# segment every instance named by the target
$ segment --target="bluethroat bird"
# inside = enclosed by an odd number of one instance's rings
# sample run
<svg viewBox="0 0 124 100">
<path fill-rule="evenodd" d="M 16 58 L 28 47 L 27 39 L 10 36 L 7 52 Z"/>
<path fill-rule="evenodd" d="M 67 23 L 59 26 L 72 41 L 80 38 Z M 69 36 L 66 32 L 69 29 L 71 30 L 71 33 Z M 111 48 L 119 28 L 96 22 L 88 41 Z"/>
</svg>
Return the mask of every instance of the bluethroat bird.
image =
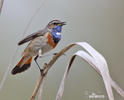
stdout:
<svg viewBox="0 0 124 100">
<path fill-rule="evenodd" d="M 38 64 L 37 62 L 37 58 L 42 56 L 45 53 L 51 50 L 56 47 L 56 46 L 61 39 L 61 36 L 62 26 L 66 24 L 65 22 L 61 22 L 60 20 L 54 20 L 50 22 L 49 22 L 47 26 L 43 29 L 37 32 L 33 33 L 30 35 L 21 40 L 18 44 L 19 45 L 21 45 L 25 43 L 30 41 L 30 42 L 23 52 L 22 55 L 23 55 L 21 59 L 16 66 L 12 69 L 11 73 L 14 75 L 18 73 L 20 73 L 26 70 L 30 67 L 32 60 L 33 57 L 35 56 L 34 60 L 38 66 L 38 68 L 39 68 L 41 72 L 42 70 Z"/>
</svg>

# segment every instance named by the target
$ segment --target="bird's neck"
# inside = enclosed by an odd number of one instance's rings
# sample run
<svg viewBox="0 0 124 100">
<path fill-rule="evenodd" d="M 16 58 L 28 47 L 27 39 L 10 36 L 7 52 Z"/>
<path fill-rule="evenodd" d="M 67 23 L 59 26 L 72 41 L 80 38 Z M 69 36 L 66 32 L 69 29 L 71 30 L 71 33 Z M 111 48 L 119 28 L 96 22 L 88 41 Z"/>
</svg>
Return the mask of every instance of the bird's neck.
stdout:
<svg viewBox="0 0 124 100">
<path fill-rule="evenodd" d="M 52 30 L 52 32 L 51 32 L 54 42 L 57 43 L 61 40 L 61 33 L 62 27 L 60 26 L 55 26 Z"/>
</svg>

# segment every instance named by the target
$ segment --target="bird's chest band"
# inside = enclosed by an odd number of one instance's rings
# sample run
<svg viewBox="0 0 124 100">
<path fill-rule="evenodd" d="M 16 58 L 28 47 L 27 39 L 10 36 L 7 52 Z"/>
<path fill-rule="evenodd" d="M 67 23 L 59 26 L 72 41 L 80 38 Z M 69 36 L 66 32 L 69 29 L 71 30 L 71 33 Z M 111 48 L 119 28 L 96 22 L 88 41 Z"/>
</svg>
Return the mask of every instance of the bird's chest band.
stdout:
<svg viewBox="0 0 124 100">
<path fill-rule="evenodd" d="M 47 41 L 49 45 L 53 47 L 53 48 L 58 44 L 56 43 L 55 43 L 51 34 L 49 33 L 48 32 L 47 37 L 48 41 Z"/>
</svg>

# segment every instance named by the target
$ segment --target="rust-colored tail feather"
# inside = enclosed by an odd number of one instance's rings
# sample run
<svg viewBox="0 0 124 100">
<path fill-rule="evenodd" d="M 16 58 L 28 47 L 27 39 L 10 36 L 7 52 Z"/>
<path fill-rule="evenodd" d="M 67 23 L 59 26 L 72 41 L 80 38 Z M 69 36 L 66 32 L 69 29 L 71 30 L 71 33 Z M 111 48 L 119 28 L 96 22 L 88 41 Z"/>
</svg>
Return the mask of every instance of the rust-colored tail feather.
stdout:
<svg viewBox="0 0 124 100">
<path fill-rule="evenodd" d="M 31 57 L 26 60 L 25 58 L 27 57 L 22 57 L 22 58 L 16 66 L 12 69 L 11 73 L 14 75 L 18 73 L 20 73 L 26 70 L 30 67 L 32 61 L 32 57 Z"/>
</svg>

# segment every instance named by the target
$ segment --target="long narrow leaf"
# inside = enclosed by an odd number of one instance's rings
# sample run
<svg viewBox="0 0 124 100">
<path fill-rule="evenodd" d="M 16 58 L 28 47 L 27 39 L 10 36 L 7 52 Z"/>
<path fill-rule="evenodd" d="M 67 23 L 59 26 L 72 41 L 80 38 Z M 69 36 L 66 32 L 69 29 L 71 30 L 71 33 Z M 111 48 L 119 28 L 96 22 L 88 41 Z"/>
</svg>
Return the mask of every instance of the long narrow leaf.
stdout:
<svg viewBox="0 0 124 100">
<path fill-rule="evenodd" d="M 111 85 L 112 85 L 115 90 L 123 97 L 124 97 L 124 92 L 111 78 L 109 74 L 108 67 L 106 61 L 102 55 L 100 54 L 93 48 L 88 44 L 84 42 L 78 42 L 75 44 L 81 45 L 79 46 L 84 47 L 85 50 L 89 52 L 87 53 L 84 51 L 79 51 L 73 55 L 68 66 L 67 67 L 64 75 L 59 89 L 56 97 L 56 100 L 61 100 L 61 98 L 63 94 L 65 81 L 67 77 L 69 70 L 76 56 L 80 56 L 82 58 L 92 66 L 103 78 L 107 92 L 109 99 L 110 100 L 114 100 L 114 97 L 112 92 Z"/>
<path fill-rule="evenodd" d="M 96 62 L 92 59 L 93 58 L 86 53 L 87 52 L 82 51 L 78 51 L 78 53 L 77 51 L 71 59 L 70 64 L 71 67 L 72 62 L 73 64 L 72 59 L 74 60 L 75 57 L 78 56 L 82 58 L 88 63 L 89 63 L 94 70 L 100 75 L 101 75 L 99 69 L 95 66 L 94 62 Z M 110 81 L 111 85 L 117 92 L 119 94 L 124 98 L 124 91 L 119 87 L 115 81 L 114 82 L 110 76 Z M 81 55 L 80 56 L 80 54 L 81 54 Z"/>
<path fill-rule="evenodd" d="M 83 49 L 86 49 L 95 60 L 95 62 L 94 62 L 96 67 L 98 68 L 104 81 L 105 86 L 108 94 L 108 96 L 110 100 L 114 100 L 114 96 L 113 95 L 110 81 L 110 77 L 108 67 L 106 61 L 103 56 L 99 53 L 92 47 L 88 44 L 86 43 L 81 44 L 83 43 L 76 43 L 83 47 L 85 48 Z"/>
</svg>

